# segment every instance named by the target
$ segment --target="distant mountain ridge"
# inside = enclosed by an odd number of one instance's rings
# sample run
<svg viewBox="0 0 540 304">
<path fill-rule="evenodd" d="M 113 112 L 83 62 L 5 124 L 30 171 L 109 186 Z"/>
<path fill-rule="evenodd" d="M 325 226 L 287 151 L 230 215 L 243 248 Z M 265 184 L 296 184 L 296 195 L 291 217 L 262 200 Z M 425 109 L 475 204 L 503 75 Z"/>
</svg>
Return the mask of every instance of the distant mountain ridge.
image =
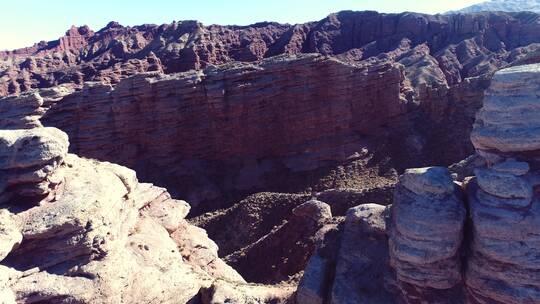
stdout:
<svg viewBox="0 0 540 304">
<path fill-rule="evenodd" d="M 450 11 L 445 14 L 460 13 L 474 13 L 484 11 L 493 11 L 516 12 L 525 11 L 540 12 L 540 0 L 492 0 L 470 6 L 459 10 Z"/>
</svg>

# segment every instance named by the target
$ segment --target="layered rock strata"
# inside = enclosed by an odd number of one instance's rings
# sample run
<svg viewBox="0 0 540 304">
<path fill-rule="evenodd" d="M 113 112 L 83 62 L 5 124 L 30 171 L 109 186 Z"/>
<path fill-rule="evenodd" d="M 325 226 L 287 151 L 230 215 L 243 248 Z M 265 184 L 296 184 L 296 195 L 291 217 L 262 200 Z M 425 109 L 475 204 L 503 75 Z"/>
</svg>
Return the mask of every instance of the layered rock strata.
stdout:
<svg viewBox="0 0 540 304">
<path fill-rule="evenodd" d="M 397 224 L 390 232 L 390 243 L 392 263 L 396 270 L 398 283 L 404 281 L 415 286 L 427 285 L 431 289 L 427 295 L 421 290 L 402 289 L 402 297 L 411 303 L 429 299 L 446 302 L 495 303 L 540 303 L 540 290 L 537 277 L 540 269 L 538 258 L 539 247 L 537 231 L 540 227 L 540 220 L 537 188 L 539 184 L 537 151 L 540 147 L 536 141 L 537 133 L 538 95 L 540 70 L 538 65 L 526 65 L 509 68 L 496 73 L 484 100 L 484 106 L 478 113 L 471 139 L 479 155 L 485 159 L 474 171 L 474 177 L 464 178 L 462 185 L 467 195 L 465 201 L 457 196 L 452 199 L 445 198 L 455 189 L 448 172 L 441 168 L 431 168 L 421 175 L 411 175 L 409 170 L 401 177 L 393 207 L 394 223 L 401 220 L 404 226 L 416 229 L 421 233 L 413 236 L 401 252 L 409 252 L 416 263 L 404 271 L 400 268 L 400 252 L 396 250 L 395 241 L 400 239 L 402 234 Z M 448 208 L 460 206 L 460 210 L 425 215 L 421 206 L 400 208 L 402 200 L 399 189 L 407 187 L 412 191 L 428 193 L 429 207 L 444 206 Z M 435 268 L 439 273 L 435 276 L 418 276 L 430 272 L 429 263 L 440 256 L 449 260 Z M 469 207 L 469 222 L 463 232 L 464 209 L 463 202 Z M 421 196 L 412 200 L 416 205 L 426 201 Z M 425 174 L 430 170 L 446 173 L 442 175 Z M 444 245 L 431 253 L 423 248 L 437 248 L 438 244 Z M 458 258 L 461 254 L 464 267 L 460 267 Z M 462 292 L 468 300 L 458 298 Z M 435 192 L 444 196 L 434 196 Z"/>
<path fill-rule="evenodd" d="M 36 88 L 49 87 L 64 83 L 80 85 L 85 81 L 95 81 L 115 83 L 124 78 L 139 72 L 162 70 L 171 73 L 203 68 L 234 61 L 254 61 L 282 54 L 317 53 L 325 55 L 343 55 L 350 58 L 365 59 L 392 50 L 397 42 L 405 38 L 410 40 L 414 46 L 426 43 L 433 57 L 428 60 L 440 65 L 449 84 L 459 82 L 468 77 L 478 76 L 515 59 L 516 53 L 523 54 L 519 48 L 539 42 L 538 29 L 538 15 L 531 13 L 487 13 L 446 15 L 429 15 L 412 13 L 382 14 L 371 11 L 360 12 L 344 11 L 327 16 L 319 21 L 293 25 L 266 22 L 245 26 L 205 26 L 195 21 L 181 21 L 168 24 L 125 27 L 113 21 L 96 33 L 86 26 L 70 28 L 59 40 L 38 43 L 31 47 L 17 50 L 0 52 L 0 96 Z"/>
<path fill-rule="evenodd" d="M 407 123 L 408 102 L 402 92 L 403 71 L 401 65 L 383 61 L 369 66 L 344 62 L 318 55 L 301 55 L 289 57 L 277 57 L 255 64 L 237 64 L 171 75 L 143 74 L 124 80 L 114 87 L 95 83 L 86 83 L 82 91 L 65 95 L 66 89 L 53 92 L 23 94 L 18 99 L 10 97 L 0 100 L 0 106 L 5 110 L 7 118 L 0 125 L 30 127 L 38 117 L 44 125 L 60 128 L 70 136 L 71 151 L 84 156 L 118 163 L 136 169 L 141 178 L 161 185 L 193 203 L 222 202 L 256 190 L 272 188 L 288 192 L 304 191 L 309 185 L 303 172 L 314 171 L 345 161 L 378 157 L 382 159 L 388 150 L 383 143 L 392 139 L 408 138 L 406 133 L 403 137 L 389 130 Z M 222 206 L 208 205 L 196 209 L 204 211 Z M 406 154 L 408 145 L 405 141 L 399 153 Z M 390 168 L 376 171 L 383 176 Z"/>
<path fill-rule="evenodd" d="M 40 200 L 53 200 L 64 178 L 62 172 L 57 170 L 64 160 L 68 152 L 69 144 L 67 134 L 55 128 L 38 128 L 34 130 L 0 130 L 0 203 L 5 202 L 15 197 L 30 200 L 36 198 Z"/>
<path fill-rule="evenodd" d="M 448 170 L 442 167 L 431 167 L 418 169 L 408 169 L 400 178 L 400 182 L 396 188 L 392 210 L 392 220 L 389 232 L 389 242 L 390 262 L 396 273 L 397 285 L 404 299 L 409 303 L 415 303 L 426 300 L 438 302 L 442 300 L 448 303 L 456 300 L 457 295 L 451 295 L 452 289 L 459 289 L 462 280 L 460 255 L 459 250 L 463 240 L 466 211 L 461 190 L 454 183 Z"/>
<path fill-rule="evenodd" d="M 479 152 L 487 158 L 490 164 L 488 168 L 476 170 L 476 179 L 470 181 L 468 187 L 472 224 L 472 233 L 471 256 L 468 261 L 466 280 L 471 299 L 476 303 L 540 303 L 540 286 L 539 282 L 540 264 L 538 258 L 540 251 L 540 239 L 538 233 L 540 226 L 540 205 L 537 190 L 539 184 L 538 173 L 538 152 L 540 148 L 538 140 L 538 117 L 540 101 L 538 97 L 540 86 L 538 79 L 540 72 L 540 65 L 525 65 L 502 70 L 496 74 L 478 117 L 471 139 Z"/>
<path fill-rule="evenodd" d="M 326 233 L 325 242 L 318 245 L 307 266 L 297 292 L 296 299 L 301 303 L 540 303 L 538 274 L 540 269 L 539 252 L 540 207 L 537 188 L 540 184 L 538 155 L 539 147 L 536 141 L 540 81 L 538 82 L 539 65 L 527 65 L 505 69 L 496 73 L 477 118 L 471 138 L 478 154 L 452 167 L 454 174 L 444 167 L 408 169 L 401 175 L 395 188 L 393 204 L 389 207 L 368 204 L 349 209 L 344 226 L 322 228 L 320 233 Z M 325 244 L 334 244 L 329 252 Z"/>
<path fill-rule="evenodd" d="M 1 189 L 0 194 L 4 199 L 0 205 L 0 292 L 2 303 L 183 303 L 204 298 L 206 303 L 221 303 L 220 297 L 226 295 L 244 300 L 237 303 L 252 303 L 252 299 L 259 299 L 259 303 L 267 303 L 279 299 L 286 300 L 292 291 L 285 288 L 278 292 L 269 287 L 247 285 L 240 275 L 217 257 L 217 247 L 200 228 L 193 227 L 184 220 L 190 208 L 186 202 L 173 199 L 164 188 L 138 182 L 135 172 L 119 165 L 82 158 L 67 153 L 68 143 L 67 135 L 58 129 L 40 127 L 31 129 L 4 130 L 0 133 L 2 176 L 9 186 Z M 202 298 L 201 289 L 207 290 L 217 285 L 221 291 Z M 24 179 L 25 176 L 35 176 L 35 180 Z M 51 176 L 62 176 L 58 180 Z"/>
<path fill-rule="evenodd" d="M 264 22 L 244 27 L 204 26 L 194 21 L 176 22 L 172 24 L 125 27 L 113 22 L 96 33 L 86 27 L 73 28 L 60 40 L 0 54 L 0 95 L 65 84 L 67 90 L 78 89 L 82 90 L 67 99 L 70 106 L 59 107 L 46 124 L 64 129 L 72 138 L 73 150 L 82 155 L 122 164 L 136 169 L 142 179 L 162 185 L 196 205 L 200 202 L 238 201 L 247 194 L 263 190 L 295 192 L 309 187 L 288 181 L 298 168 L 329 168 L 328 160 L 350 156 L 364 148 L 378 150 L 365 142 L 383 142 L 380 136 L 391 135 L 381 154 L 391 154 L 397 170 L 434 163 L 448 165 L 473 153 L 468 135 L 492 73 L 508 64 L 538 61 L 538 15 L 530 13 L 485 13 L 469 15 L 433 16 L 412 13 L 394 14 L 346 11 L 331 15 L 319 21 L 295 26 Z M 348 77 L 349 68 L 327 67 L 301 60 L 296 64 L 291 61 L 266 60 L 264 64 L 231 64 L 237 62 L 255 62 L 278 55 L 297 55 L 301 53 L 317 53 L 361 66 L 366 78 Z M 191 70 L 182 76 L 124 78 L 148 71 L 172 73 Z M 387 120 L 388 114 L 404 113 L 400 100 L 407 99 L 407 120 Z M 248 159 L 247 163 L 238 160 L 225 165 L 218 156 Z M 173 167 L 161 160 L 179 154 Z M 89 81 L 117 85 L 113 90 L 106 85 L 84 84 Z M 401 71 L 399 88 L 395 87 L 397 68 Z M 269 185 L 269 180 L 287 180 L 279 185 Z M 281 168 L 278 173 L 268 174 L 268 167 Z M 364 127 L 367 122 L 373 122 L 378 130 Z M 315 137 L 316 129 L 326 131 Z M 381 88 L 366 91 L 365 86 Z M 213 65 L 230 64 L 219 69 Z M 197 140 L 191 134 L 203 134 Z M 164 172 L 156 177 L 151 172 Z M 23 94 L 22 99 L 34 98 Z"/>
</svg>

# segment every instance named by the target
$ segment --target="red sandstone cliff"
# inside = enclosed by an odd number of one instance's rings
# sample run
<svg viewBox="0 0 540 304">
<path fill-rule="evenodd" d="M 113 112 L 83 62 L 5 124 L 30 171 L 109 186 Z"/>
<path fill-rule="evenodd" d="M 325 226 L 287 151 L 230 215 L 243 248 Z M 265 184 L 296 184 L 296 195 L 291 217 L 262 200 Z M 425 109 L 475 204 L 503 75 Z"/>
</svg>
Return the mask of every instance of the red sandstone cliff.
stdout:
<svg viewBox="0 0 540 304">
<path fill-rule="evenodd" d="M 392 167 L 398 170 L 430 163 L 447 165 L 464 158 L 474 151 L 468 138 L 491 74 L 503 66 L 537 61 L 540 41 L 538 15 L 531 13 L 487 13 L 468 15 L 434 16 L 410 13 L 394 14 L 348 11 L 330 15 L 322 21 L 292 26 L 266 22 L 244 27 L 203 26 L 192 21 L 156 26 L 125 27 L 113 22 L 94 34 L 88 27 L 73 28 L 59 41 L 42 44 L 27 49 L 1 53 L 0 95 L 64 83 L 63 89 L 74 93 L 55 97 L 59 89 L 21 96 L 23 103 L 11 104 L 12 96 L 0 101 L 6 116 L 18 117 L 12 111 L 46 111 L 43 123 L 63 129 L 70 135 L 72 150 L 82 155 L 116 162 L 135 168 L 144 180 L 155 181 L 194 203 L 223 197 L 236 192 L 251 193 L 257 189 L 294 192 L 305 188 L 289 181 L 296 173 L 324 168 L 348 159 L 364 149 L 392 159 Z M 302 55 L 298 53 L 320 53 L 324 56 Z M 132 77 L 148 70 L 155 72 Z"/>
</svg>

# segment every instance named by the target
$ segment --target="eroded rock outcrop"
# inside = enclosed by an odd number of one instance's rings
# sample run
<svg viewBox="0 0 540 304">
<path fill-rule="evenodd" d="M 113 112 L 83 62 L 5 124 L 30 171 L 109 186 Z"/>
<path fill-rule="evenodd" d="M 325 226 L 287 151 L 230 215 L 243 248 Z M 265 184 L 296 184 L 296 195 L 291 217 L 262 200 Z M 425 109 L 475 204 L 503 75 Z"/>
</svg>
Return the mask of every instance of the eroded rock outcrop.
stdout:
<svg viewBox="0 0 540 304">
<path fill-rule="evenodd" d="M 345 219 L 337 219 L 324 225 L 315 235 L 317 247 L 310 258 L 296 292 L 296 300 L 298 304 L 329 303 L 341 304 L 364 303 L 392 303 L 394 291 L 386 281 L 390 271 L 388 243 L 386 224 L 388 220 L 389 210 L 387 206 L 375 204 L 365 204 L 349 209 Z"/>
<path fill-rule="evenodd" d="M 305 268 L 308 260 L 315 247 L 315 241 L 313 237 L 320 228 L 332 218 L 330 206 L 320 201 L 310 200 L 293 209 L 292 215 L 284 224 L 280 225 L 263 237 L 249 245 L 229 255 L 224 259 L 250 282 L 265 283 L 277 283 L 288 280 Z"/>
<path fill-rule="evenodd" d="M 431 167 L 405 170 L 395 188 L 393 204 L 389 207 L 368 204 L 349 209 L 343 226 L 327 229 L 325 241 L 318 245 L 307 266 L 295 298 L 301 303 L 540 303 L 538 274 L 540 270 L 539 251 L 540 207 L 537 188 L 540 183 L 538 170 L 537 119 L 540 100 L 538 96 L 540 70 L 538 64 L 508 68 L 496 73 L 477 118 L 471 138 L 478 154 L 452 167 L 453 173 L 445 167 Z M 325 243 L 334 245 L 331 251 L 326 250 Z"/>
<path fill-rule="evenodd" d="M 87 82 L 80 92 L 64 95 L 65 90 L 50 91 L 24 94 L 18 99 L 10 97 L 1 100 L 0 105 L 9 115 L 0 125 L 30 127 L 31 122 L 40 118 L 44 125 L 57 127 L 69 134 L 72 152 L 84 156 L 118 163 L 135 169 L 142 179 L 164 186 L 175 195 L 179 195 L 197 206 L 196 211 L 207 211 L 222 207 L 228 201 L 259 190 L 272 188 L 287 192 L 300 192 L 311 186 L 305 176 L 323 175 L 324 169 L 340 163 L 361 159 L 381 162 L 386 168 L 377 169 L 373 164 L 361 164 L 366 173 L 384 179 L 393 169 L 387 158 L 388 148 L 385 143 L 394 140 L 406 140 L 407 134 L 401 136 L 389 130 L 400 130 L 399 126 L 407 124 L 407 108 L 409 103 L 402 92 L 403 72 L 399 64 L 383 61 L 369 65 L 345 62 L 332 58 L 312 54 L 267 59 L 256 64 L 238 63 L 197 71 L 167 75 L 158 73 L 142 74 L 122 81 L 115 86 Z M 408 145 L 405 141 L 401 150 L 395 153 L 406 154 Z"/>
<path fill-rule="evenodd" d="M 540 206 L 537 188 L 539 184 L 538 173 L 538 114 L 540 103 L 538 96 L 540 84 L 538 80 L 540 65 L 526 65 L 506 69 L 496 73 L 480 112 L 471 138 L 479 153 L 485 156 L 489 163 L 488 168 L 476 170 L 476 177 L 467 184 L 472 223 L 472 233 L 471 256 L 468 261 L 466 280 L 471 299 L 476 303 L 540 303 L 540 286 L 538 278 L 540 271 L 540 245 L 538 232 L 540 228 Z"/>
<path fill-rule="evenodd" d="M 392 301 L 392 294 L 386 287 L 385 278 L 390 270 L 388 262 L 388 244 L 386 232 L 386 224 L 389 213 L 388 207 L 376 204 L 364 204 L 348 210 L 344 225 L 344 229 L 340 244 L 330 298 L 331 304 L 376 303 L 388 303 Z"/>
<path fill-rule="evenodd" d="M 57 128 L 40 128 L 0 131 L 2 175 L 9 187 L 0 189 L 0 194 L 4 199 L 0 205 L 0 293 L 3 303 L 177 303 L 185 303 L 199 297 L 200 288 L 210 288 L 217 278 L 235 288 L 235 297 L 249 299 L 249 287 L 239 274 L 217 257 L 217 247 L 200 228 L 193 227 L 184 220 L 190 208 L 186 202 L 172 199 L 165 189 L 138 182 L 135 172 L 119 165 L 82 158 L 67 153 L 68 136 Z M 257 289 L 260 294 L 258 303 L 267 303 L 276 298 L 287 298 L 286 288 L 279 291 L 279 296 L 271 288 L 262 286 Z M 211 303 L 220 303 L 215 294 Z M 36 179 L 24 179 L 29 175 Z M 51 176 L 62 176 L 58 180 Z"/>
<path fill-rule="evenodd" d="M 308 192 L 312 184 L 299 182 L 317 174 L 314 170 L 329 170 L 367 150 L 381 159 L 381 155 L 390 159 L 388 166 L 398 170 L 433 163 L 448 165 L 471 154 L 474 150 L 468 138 L 473 121 L 492 73 L 509 64 L 536 59 L 538 17 L 534 14 L 483 13 L 474 15 L 432 16 L 412 13 L 384 14 L 373 12 L 339 12 L 317 22 L 294 26 L 265 23 L 244 27 L 203 26 L 196 22 L 176 22 L 170 25 L 127 27 L 114 23 L 95 33 L 86 28 L 72 29 L 64 43 L 46 44 L 30 49 L 0 54 L 5 59 L 7 91 L 16 92 L 66 83 L 65 88 L 76 92 L 49 102 L 41 92 L 35 96 L 22 93 L 18 111 L 9 111 L 10 120 L 0 124 L 21 124 L 29 126 L 45 111 L 43 124 L 63 129 L 71 138 L 73 151 L 80 155 L 118 163 L 135 169 L 142 180 L 165 186 L 173 195 L 188 199 L 196 214 L 230 205 L 250 194 L 261 191 Z M 14 103 L 10 97 L 0 103 Z M 308 55 L 303 53 L 317 53 L 325 56 Z M 28 105 L 37 104 L 37 110 Z"/>
<path fill-rule="evenodd" d="M 30 48 L 0 53 L 0 95 L 63 84 L 82 91 L 62 100 L 44 124 L 66 130 L 72 141 L 72 149 L 81 155 L 122 164 L 137 170 L 141 179 L 167 187 L 174 195 L 182 195 L 198 210 L 198 202 L 233 202 L 257 191 L 298 192 L 301 187 L 295 184 L 293 189 L 267 184 L 269 180 L 281 180 L 297 173 L 299 168 L 330 168 L 332 160 L 350 157 L 363 148 L 379 150 L 367 143 L 383 143 L 382 137 L 390 136 L 381 154 L 391 155 L 397 170 L 434 163 L 448 165 L 473 153 L 468 135 L 492 73 L 508 64 L 538 60 L 538 15 L 530 13 L 485 13 L 468 15 L 434 16 L 413 13 L 391 14 L 346 11 L 330 15 L 317 22 L 295 25 L 260 23 L 249 26 L 205 26 L 194 21 L 175 22 L 171 24 L 124 27 L 114 21 L 96 33 L 85 27 L 70 29 L 66 36 L 54 42 L 38 44 Z M 309 62 L 301 53 L 315 53 L 338 58 L 320 63 Z M 167 77 L 147 76 L 126 79 L 141 72 L 169 73 Z M 406 112 L 408 119 L 385 119 Z M 286 60 L 268 60 L 278 55 L 293 56 Z M 354 77 L 347 77 L 352 65 L 357 65 Z M 396 100 L 408 100 L 405 109 Z M 271 174 L 265 168 L 282 168 Z M 227 177 L 219 176 L 223 171 L 232 172 Z M 367 121 L 377 128 L 364 128 Z M 102 84 L 83 84 L 93 80 Z M 233 186 L 225 184 L 224 180 L 233 181 Z M 225 157 L 233 164 L 223 164 Z M 171 159 L 173 166 L 161 159 Z M 237 65 L 233 62 L 255 63 Z M 170 74 L 183 71 L 182 76 Z M 191 134 L 202 134 L 198 139 Z"/>
<path fill-rule="evenodd" d="M 463 178 L 462 186 L 468 198 L 464 199 L 457 195 L 448 196 L 457 190 L 445 168 L 418 169 L 407 171 L 400 179 L 393 207 L 393 223 L 402 221 L 403 227 L 410 227 L 410 239 L 400 247 L 394 243 L 403 238 L 398 224 L 390 232 L 390 246 L 393 265 L 396 269 L 398 283 L 404 281 L 415 286 L 431 287 L 427 290 L 419 289 L 401 288 L 403 298 L 411 303 L 427 300 L 438 302 L 463 303 L 540 303 L 540 287 L 538 283 L 539 261 L 538 230 L 540 226 L 540 214 L 536 188 L 539 184 L 538 173 L 537 113 L 538 107 L 539 65 L 527 65 L 508 68 L 496 73 L 484 100 L 484 105 L 478 114 L 471 139 L 479 155 L 484 159 L 474 171 L 474 176 Z M 417 193 L 408 209 L 400 208 L 403 198 L 403 187 Z M 427 199 L 429 208 L 444 206 L 444 210 L 425 216 L 420 205 Z M 411 256 L 409 267 L 401 269 L 400 256 Z M 468 207 L 469 217 L 467 229 L 463 230 L 464 214 L 464 202 Z M 435 260 L 441 263 L 430 274 L 430 264 Z M 464 267 L 460 267 L 460 256 Z"/>
<path fill-rule="evenodd" d="M 67 154 L 69 144 L 67 134 L 55 128 L 38 128 L 33 130 L 0 130 L 0 203 L 5 202 L 15 197 L 31 200 L 36 198 L 49 200 L 53 199 L 64 178 L 62 172 L 57 170 Z M 14 207 L 23 207 L 19 205 Z"/>
</svg>

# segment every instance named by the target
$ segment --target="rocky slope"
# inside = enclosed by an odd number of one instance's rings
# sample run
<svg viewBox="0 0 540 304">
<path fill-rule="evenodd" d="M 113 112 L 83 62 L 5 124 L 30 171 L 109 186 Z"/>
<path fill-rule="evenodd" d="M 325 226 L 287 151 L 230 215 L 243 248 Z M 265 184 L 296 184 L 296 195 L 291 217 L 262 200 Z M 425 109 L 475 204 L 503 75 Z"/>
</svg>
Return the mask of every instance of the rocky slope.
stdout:
<svg viewBox="0 0 540 304">
<path fill-rule="evenodd" d="M 536 0 L 490 0 L 467 7 L 459 10 L 448 12 L 453 14 L 460 13 L 475 13 L 485 11 L 517 12 L 529 11 L 538 13 L 540 10 L 540 1 Z"/>
<path fill-rule="evenodd" d="M 530 13 L 488 13 L 468 15 L 433 16 L 413 13 L 389 14 L 344 11 L 315 22 L 294 25 L 271 23 L 260 23 L 249 26 L 206 26 L 194 21 L 175 22 L 171 24 L 124 27 L 113 21 L 97 33 L 86 27 L 73 27 L 57 41 L 42 42 L 28 48 L 0 52 L 0 95 L 53 86 L 64 83 L 79 86 L 84 81 L 95 81 L 117 83 L 120 79 L 145 71 L 163 71 L 173 73 L 231 62 L 251 62 L 281 54 L 316 53 L 335 56 L 339 55 L 354 60 L 362 60 L 398 49 L 404 39 L 410 41 L 412 48 L 425 44 L 424 48 L 430 56 L 420 56 L 421 61 L 408 61 L 426 66 L 434 65 L 435 71 L 416 75 L 415 83 L 426 83 L 429 87 L 433 82 L 453 85 L 468 77 L 473 77 L 490 72 L 528 52 L 529 48 L 519 49 L 538 42 L 538 15 Z"/>
</svg>

